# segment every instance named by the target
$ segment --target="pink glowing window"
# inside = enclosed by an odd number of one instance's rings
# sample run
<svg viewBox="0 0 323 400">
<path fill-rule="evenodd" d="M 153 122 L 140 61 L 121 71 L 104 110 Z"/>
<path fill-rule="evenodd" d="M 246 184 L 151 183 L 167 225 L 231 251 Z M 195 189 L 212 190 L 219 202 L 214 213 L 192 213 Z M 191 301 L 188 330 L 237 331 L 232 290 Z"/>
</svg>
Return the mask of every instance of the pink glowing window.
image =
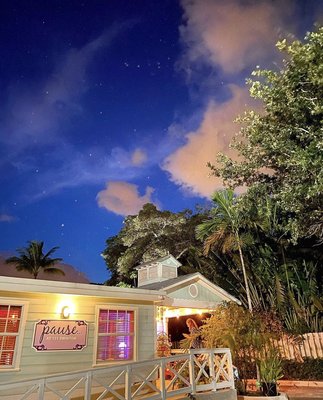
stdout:
<svg viewBox="0 0 323 400">
<path fill-rule="evenodd" d="M 134 328 L 135 312 L 132 310 L 106 309 L 100 309 L 99 312 L 98 333 L 97 356 L 97 362 L 110 361 L 119 361 L 134 360 Z"/>
<path fill-rule="evenodd" d="M 13 366 L 15 358 L 17 346 L 19 330 L 21 322 L 22 306 L 10 305 L 0 305 L 0 368 L 9 368 Z"/>
</svg>

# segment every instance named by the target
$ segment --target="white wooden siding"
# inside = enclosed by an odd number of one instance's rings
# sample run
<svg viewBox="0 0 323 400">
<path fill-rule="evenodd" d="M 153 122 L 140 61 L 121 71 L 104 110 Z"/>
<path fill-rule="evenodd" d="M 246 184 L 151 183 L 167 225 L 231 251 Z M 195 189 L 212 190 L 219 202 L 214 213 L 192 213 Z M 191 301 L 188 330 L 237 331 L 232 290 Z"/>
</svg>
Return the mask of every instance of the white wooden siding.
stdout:
<svg viewBox="0 0 323 400">
<path fill-rule="evenodd" d="M 191 285 L 186 285 L 183 287 L 176 290 L 170 291 L 168 293 L 170 297 L 178 299 L 193 300 L 208 302 L 219 303 L 223 301 L 223 299 L 219 296 L 217 296 L 214 292 L 210 290 L 206 287 L 197 282 L 194 284 L 197 286 L 198 290 L 198 294 L 196 297 L 192 297 L 189 292 L 189 286 Z"/>
<path fill-rule="evenodd" d="M 29 305 L 24 334 L 20 364 L 20 371 L 0 371 L 0 383 L 7 383 L 20 380 L 36 378 L 46 375 L 71 371 L 75 371 L 92 368 L 93 362 L 95 322 L 95 313 L 96 305 L 103 304 L 108 307 L 112 307 L 116 305 L 128 307 L 134 305 L 138 308 L 137 319 L 137 361 L 153 358 L 155 349 L 155 325 L 154 306 L 152 303 L 136 301 L 121 301 L 85 296 L 64 296 L 52 294 L 7 293 L 1 292 L 0 297 L 5 297 L 12 300 L 16 299 L 18 305 L 21 300 L 27 301 Z M 85 320 L 88 324 L 88 334 L 87 347 L 80 351 L 62 351 L 56 352 L 42 351 L 36 351 L 32 346 L 35 323 L 42 319 L 61 319 L 56 306 L 61 302 L 63 298 L 68 299 L 75 305 L 75 312 L 70 316 L 70 320 Z"/>
</svg>

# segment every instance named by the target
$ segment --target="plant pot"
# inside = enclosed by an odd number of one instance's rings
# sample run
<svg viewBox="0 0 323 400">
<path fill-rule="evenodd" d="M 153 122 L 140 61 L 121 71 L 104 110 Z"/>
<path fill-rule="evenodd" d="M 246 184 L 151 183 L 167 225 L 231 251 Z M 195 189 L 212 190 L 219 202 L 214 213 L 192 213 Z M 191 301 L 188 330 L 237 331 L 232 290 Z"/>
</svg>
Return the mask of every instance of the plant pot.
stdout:
<svg viewBox="0 0 323 400">
<path fill-rule="evenodd" d="M 277 383 L 275 382 L 263 382 L 262 385 L 262 394 L 265 396 L 276 396 L 278 395 L 277 390 Z"/>
</svg>

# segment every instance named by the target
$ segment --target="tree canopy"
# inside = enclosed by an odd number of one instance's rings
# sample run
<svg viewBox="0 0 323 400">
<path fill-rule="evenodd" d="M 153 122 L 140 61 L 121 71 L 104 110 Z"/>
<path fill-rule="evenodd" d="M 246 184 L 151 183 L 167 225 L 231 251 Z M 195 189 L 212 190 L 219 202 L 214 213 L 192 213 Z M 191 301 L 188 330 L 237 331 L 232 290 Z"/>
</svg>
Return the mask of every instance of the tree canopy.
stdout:
<svg viewBox="0 0 323 400">
<path fill-rule="evenodd" d="M 243 124 L 232 145 L 239 153 L 239 160 L 233 160 L 223 154 L 219 155 L 219 165 L 210 165 L 214 175 L 221 177 L 228 186 L 235 188 L 245 184 L 249 189 L 248 193 L 253 199 L 269 195 L 280 209 L 285 222 L 285 229 L 295 243 L 299 237 L 314 235 L 323 241 L 323 90 L 323 27 L 316 31 L 307 35 L 304 43 L 296 40 L 289 45 L 285 39 L 277 44 L 278 49 L 286 55 L 282 69 L 277 71 L 259 69 L 253 72 L 253 78 L 248 80 L 251 96 L 261 100 L 263 104 L 263 112 L 248 111 L 237 120 Z"/>
<path fill-rule="evenodd" d="M 193 215 L 190 211 L 186 210 L 176 213 L 168 211 L 160 211 L 152 204 L 148 203 L 143 206 L 142 210 L 136 215 L 127 216 L 125 220 L 124 225 L 118 235 L 110 238 L 106 241 L 107 246 L 102 254 L 112 274 L 112 278 L 111 282 L 115 283 L 121 279 L 128 281 L 135 267 L 140 263 L 161 257 L 171 253 L 174 257 L 179 258 L 184 253 L 188 252 L 190 247 L 198 243 L 195 234 L 196 219 L 201 220 L 201 215 Z"/>
</svg>

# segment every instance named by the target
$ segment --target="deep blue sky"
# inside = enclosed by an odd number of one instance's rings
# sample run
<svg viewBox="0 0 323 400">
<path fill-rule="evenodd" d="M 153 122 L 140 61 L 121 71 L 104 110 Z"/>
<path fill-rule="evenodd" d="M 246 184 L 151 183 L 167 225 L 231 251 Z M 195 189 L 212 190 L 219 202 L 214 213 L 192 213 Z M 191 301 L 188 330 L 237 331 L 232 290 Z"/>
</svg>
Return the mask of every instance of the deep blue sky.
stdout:
<svg viewBox="0 0 323 400">
<path fill-rule="evenodd" d="M 0 20 L 1 59 L 0 64 L 0 178 L 1 186 L 0 209 L 0 251 L 9 254 L 29 240 L 45 240 L 45 247 L 60 246 L 57 255 L 87 274 L 91 281 L 102 282 L 108 277 L 104 262 L 100 255 L 105 246 L 105 240 L 119 231 L 125 215 L 137 213 L 146 201 L 154 202 L 159 208 L 177 211 L 205 202 L 213 191 L 221 186 L 220 182 L 208 176 L 206 161 L 214 161 L 218 151 L 228 152 L 228 142 L 237 129 L 231 122 L 250 103 L 244 81 L 256 66 L 276 68 L 281 62 L 273 44 L 282 37 L 303 39 L 305 32 L 313 29 L 313 22 L 322 22 L 322 1 L 249 1 L 227 0 L 154 1 L 150 0 L 69 1 L 1 1 Z"/>
</svg>

